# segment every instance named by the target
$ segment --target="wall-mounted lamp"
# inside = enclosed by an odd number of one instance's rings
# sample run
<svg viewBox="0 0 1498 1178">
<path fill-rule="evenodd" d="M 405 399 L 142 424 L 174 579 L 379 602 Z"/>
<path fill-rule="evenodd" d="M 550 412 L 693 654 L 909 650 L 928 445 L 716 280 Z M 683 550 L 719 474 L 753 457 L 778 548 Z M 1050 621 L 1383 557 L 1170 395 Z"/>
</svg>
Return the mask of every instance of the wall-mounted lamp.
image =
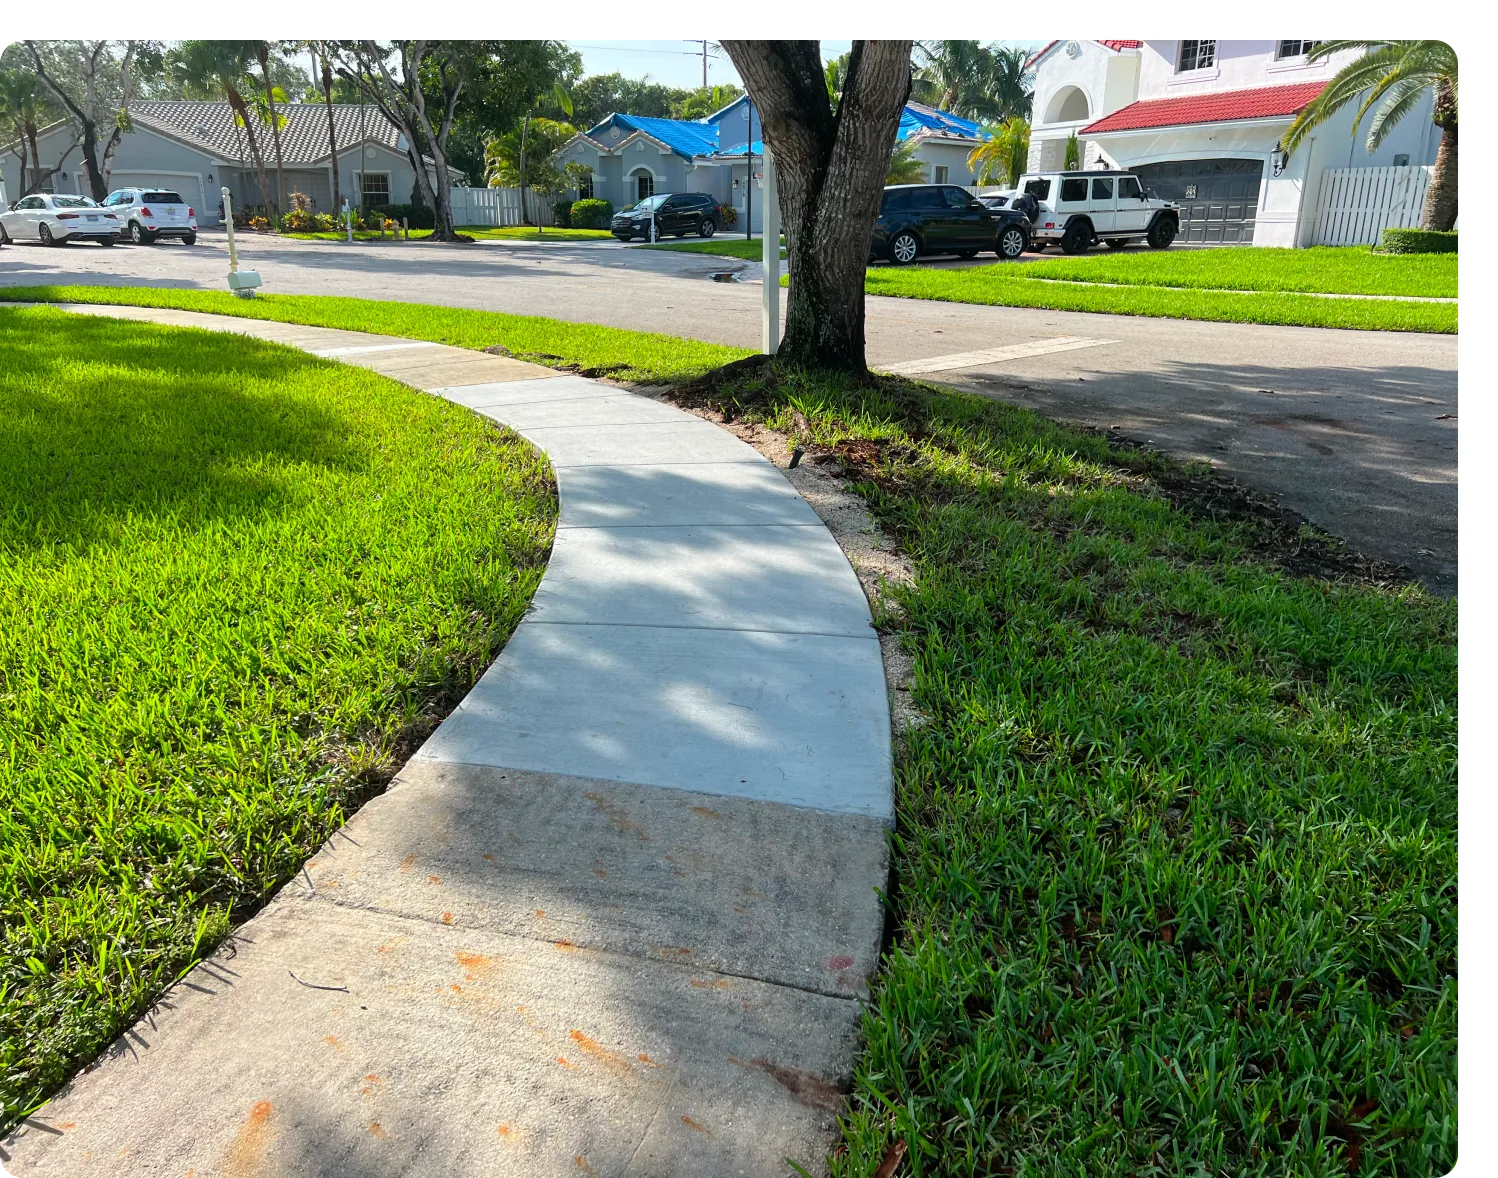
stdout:
<svg viewBox="0 0 1498 1178">
<path fill-rule="evenodd" d="M 1272 175 L 1278 177 L 1283 173 L 1287 164 L 1288 152 L 1283 149 L 1280 142 L 1277 142 L 1271 154 Z"/>
</svg>

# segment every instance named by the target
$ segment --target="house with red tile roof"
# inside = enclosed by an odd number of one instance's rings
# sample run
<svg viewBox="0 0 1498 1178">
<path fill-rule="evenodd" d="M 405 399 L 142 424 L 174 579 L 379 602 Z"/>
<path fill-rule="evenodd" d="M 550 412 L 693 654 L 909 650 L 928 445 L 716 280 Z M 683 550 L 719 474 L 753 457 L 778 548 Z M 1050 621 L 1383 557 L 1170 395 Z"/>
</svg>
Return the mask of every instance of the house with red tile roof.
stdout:
<svg viewBox="0 0 1498 1178">
<path fill-rule="evenodd" d="M 1281 138 L 1296 116 L 1358 51 L 1311 63 L 1306 56 L 1317 42 L 1306 40 L 1223 41 L 1203 40 L 1054 40 L 1029 59 L 1035 80 L 1029 172 L 1062 171 L 1069 137 L 1078 137 L 1081 168 L 1121 168 L 1135 171 L 1150 191 L 1181 204 L 1181 240 L 1188 243 L 1299 246 L 1315 244 L 1316 215 L 1324 174 L 1333 169 L 1419 167 L 1433 163 L 1441 134 L 1431 122 L 1431 96 L 1427 93 L 1373 156 L 1365 150 L 1367 119 L 1354 135 L 1352 106 L 1321 126 L 1289 157 L 1281 149 Z"/>
</svg>

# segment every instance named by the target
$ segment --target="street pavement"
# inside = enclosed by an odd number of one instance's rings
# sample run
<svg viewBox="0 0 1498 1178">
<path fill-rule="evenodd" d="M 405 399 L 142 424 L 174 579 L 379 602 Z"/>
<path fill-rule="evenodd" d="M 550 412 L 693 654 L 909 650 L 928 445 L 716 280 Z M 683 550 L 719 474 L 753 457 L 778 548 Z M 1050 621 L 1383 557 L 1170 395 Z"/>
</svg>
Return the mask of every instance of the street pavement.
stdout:
<svg viewBox="0 0 1498 1178">
<path fill-rule="evenodd" d="M 1456 337 L 1182 321 L 870 297 L 867 312 L 868 361 L 1144 442 L 1183 459 L 1204 460 L 1247 485 L 1272 494 L 1360 552 L 1409 567 L 1437 593 L 1457 590 L 1457 342 Z M 730 258 L 628 248 L 613 242 L 541 244 L 496 241 L 462 248 L 416 243 L 341 244 L 241 237 L 243 264 L 260 270 L 268 291 L 402 300 L 546 316 L 757 348 L 760 337 L 760 287 L 753 281 L 714 281 L 714 274 L 753 280 L 758 267 Z M 0 284 L 96 283 L 222 289 L 228 260 L 223 235 L 209 232 L 195 245 L 42 248 L 28 245 L 0 249 Z"/>
</svg>

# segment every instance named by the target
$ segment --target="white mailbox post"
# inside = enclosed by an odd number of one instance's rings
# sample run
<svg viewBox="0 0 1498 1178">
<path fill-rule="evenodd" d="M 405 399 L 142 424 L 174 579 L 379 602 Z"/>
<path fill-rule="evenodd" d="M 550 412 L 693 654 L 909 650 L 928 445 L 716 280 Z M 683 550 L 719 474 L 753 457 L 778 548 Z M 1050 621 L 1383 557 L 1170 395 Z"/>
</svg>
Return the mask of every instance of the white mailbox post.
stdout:
<svg viewBox="0 0 1498 1178">
<path fill-rule="evenodd" d="M 222 187 L 221 192 L 224 205 L 230 263 L 228 278 L 228 286 L 238 298 L 255 298 L 255 289 L 261 287 L 261 279 L 257 271 L 240 271 L 238 264 L 231 193 L 229 187 Z"/>
</svg>

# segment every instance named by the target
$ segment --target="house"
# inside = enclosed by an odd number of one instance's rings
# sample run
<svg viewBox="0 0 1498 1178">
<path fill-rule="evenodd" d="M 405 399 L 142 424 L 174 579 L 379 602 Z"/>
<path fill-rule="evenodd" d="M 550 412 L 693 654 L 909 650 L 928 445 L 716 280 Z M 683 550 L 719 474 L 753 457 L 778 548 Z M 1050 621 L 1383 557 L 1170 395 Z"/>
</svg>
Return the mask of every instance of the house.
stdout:
<svg viewBox="0 0 1498 1178">
<path fill-rule="evenodd" d="M 1316 219 L 1324 175 L 1330 169 L 1429 165 L 1434 161 L 1441 133 L 1431 122 L 1433 97 L 1428 91 L 1372 156 L 1365 149 L 1367 118 L 1353 135 L 1354 103 L 1318 128 L 1288 157 L 1280 142 L 1292 121 L 1359 50 L 1312 63 L 1306 58 L 1315 41 L 1107 40 L 1055 40 L 1030 58 L 1036 84 L 1028 171 L 1054 171 L 1063 168 L 1067 141 L 1077 135 L 1083 167 L 1125 168 L 1137 173 L 1148 190 L 1182 205 L 1181 241 L 1303 247 L 1315 243 Z"/>
<path fill-rule="evenodd" d="M 221 186 L 229 186 L 237 208 L 265 205 L 245 133 L 227 102 L 166 100 L 132 103 L 133 133 L 122 135 L 107 183 L 111 190 L 127 187 L 167 188 L 179 191 L 195 209 L 200 225 L 217 225 Z M 363 206 L 411 202 L 416 177 L 404 136 L 373 106 L 333 104 L 341 196 Z M 332 158 L 326 105 L 292 103 L 280 108 L 287 121 L 280 133 L 286 191 L 306 193 L 317 211 L 335 211 L 332 206 Z M 43 186 L 47 191 L 89 193 L 80 150 L 64 151 L 76 136 L 72 124 L 64 121 L 42 129 L 38 143 L 42 167 L 62 166 Z M 18 147 L 0 147 L 5 192 L 20 197 Z M 261 123 L 254 128 L 270 185 L 275 186 L 275 154 L 270 127 Z"/>
<path fill-rule="evenodd" d="M 575 195 L 607 199 L 620 209 L 658 192 L 696 191 L 711 193 L 721 204 L 734 207 L 739 215 L 738 229 L 745 226 L 746 204 L 752 205 L 752 227 L 758 230 L 763 202 L 763 146 L 758 115 L 747 95 L 700 120 L 676 120 L 615 113 L 567 141 L 554 158 L 559 169 L 572 162 L 589 169 L 590 178 Z M 924 164 L 931 182 L 971 185 L 975 179 L 965 160 L 983 138 L 977 123 L 912 102 L 903 113 L 897 138 L 916 141 L 914 157 Z M 752 159 L 754 183 L 752 194 L 745 186 Z"/>
</svg>

